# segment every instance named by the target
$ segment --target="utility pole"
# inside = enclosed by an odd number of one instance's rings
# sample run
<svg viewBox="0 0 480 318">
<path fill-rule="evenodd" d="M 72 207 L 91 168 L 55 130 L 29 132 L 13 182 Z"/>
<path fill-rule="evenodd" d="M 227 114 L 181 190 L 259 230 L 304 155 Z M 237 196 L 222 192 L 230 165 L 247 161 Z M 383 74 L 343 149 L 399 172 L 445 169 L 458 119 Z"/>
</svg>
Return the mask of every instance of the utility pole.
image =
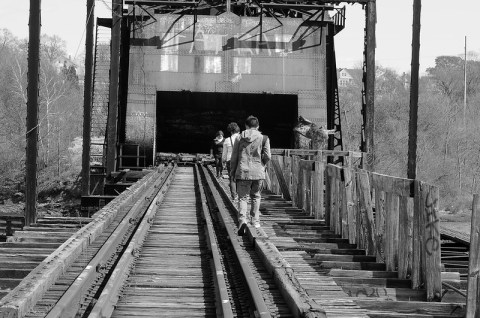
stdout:
<svg viewBox="0 0 480 318">
<path fill-rule="evenodd" d="M 374 110 L 375 88 L 375 77 L 376 73 L 375 60 L 376 38 L 376 1 L 371 1 L 366 4 L 366 28 L 365 51 L 365 57 L 366 73 L 364 86 L 365 88 L 365 98 L 364 131 L 364 145 L 362 150 L 367 153 L 367 157 L 363 165 L 366 170 L 374 171 L 375 152 L 374 145 Z"/>
<path fill-rule="evenodd" d="M 90 194 L 90 167 L 91 125 L 92 93 L 93 71 L 93 54 L 94 20 L 94 12 L 95 0 L 87 0 L 86 31 L 86 40 L 85 45 L 86 49 L 85 60 L 84 96 L 84 110 L 83 133 L 82 169 L 82 195 L 86 196 Z"/>
<path fill-rule="evenodd" d="M 467 96 L 467 37 L 465 36 L 464 64 L 464 92 L 463 111 L 463 121 L 465 137 L 466 139 L 466 116 Z"/>
<path fill-rule="evenodd" d="M 26 180 L 25 219 L 26 226 L 36 222 L 37 188 L 37 167 L 38 145 L 38 113 L 39 73 L 40 51 L 39 53 L 40 43 L 41 15 L 41 0 L 30 0 L 29 34 L 28 53 L 28 76 L 27 99 L 26 139 Z"/>
<path fill-rule="evenodd" d="M 110 81 L 109 94 L 108 120 L 107 125 L 107 144 L 106 167 L 106 171 L 107 175 L 114 171 L 115 171 L 117 140 L 117 116 L 118 112 L 119 72 L 120 49 L 121 27 L 123 3 L 122 0 L 112 0 L 112 18 L 111 41 Z"/>
<path fill-rule="evenodd" d="M 414 0 L 413 9 L 412 45 L 411 77 L 410 94 L 409 138 L 408 143 L 408 164 L 407 177 L 410 179 L 416 179 L 417 165 L 417 138 L 418 116 L 418 103 L 419 71 L 420 32 L 421 22 L 421 0 Z"/>
</svg>

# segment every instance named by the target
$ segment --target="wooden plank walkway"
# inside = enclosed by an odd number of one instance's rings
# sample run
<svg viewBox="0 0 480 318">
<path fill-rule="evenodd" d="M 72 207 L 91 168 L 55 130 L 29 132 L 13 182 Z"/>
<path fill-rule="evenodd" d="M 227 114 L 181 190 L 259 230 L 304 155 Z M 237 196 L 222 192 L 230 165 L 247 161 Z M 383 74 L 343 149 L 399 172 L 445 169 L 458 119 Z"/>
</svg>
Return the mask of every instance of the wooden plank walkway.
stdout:
<svg viewBox="0 0 480 318">
<path fill-rule="evenodd" d="M 443 226 L 441 226 L 441 237 L 467 246 L 470 246 L 470 234 L 464 233 L 457 231 L 454 230 L 449 227 Z"/>
<path fill-rule="evenodd" d="M 407 279 L 399 279 L 397 271 L 386 271 L 385 264 L 376 262 L 376 257 L 366 255 L 365 250 L 357 249 L 355 244 L 349 244 L 347 239 L 342 239 L 327 226 L 323 220 L 317 220 L 300 209 L 291 207 L 291 202 L 284 201 L 279 195 L 268 194 L 264 196 L 261 219 L 262 229 L 293 269 L 298 280 L 308 293 L 320 306 L 326 310 L 328 317 L 464 317 L 465 304 L 459 303 L 426 302 L 426 291 L 421 289 L 417 290 L 411 289 L 411 281 Z"/>
<path fill-rule="evenodd" d="M 37 220 L 37 223 L 25 227 L 21 230 L 15 231 L 14 235 L 7 238 L 7 242 L 0 242 L 0 299 L 2 298 L 15 288 L 23 279 L 47 257 L 84 225 L 89 223 L 92 219 L 88 218 L 58 217 L 45 217 Z"/>
</svg>

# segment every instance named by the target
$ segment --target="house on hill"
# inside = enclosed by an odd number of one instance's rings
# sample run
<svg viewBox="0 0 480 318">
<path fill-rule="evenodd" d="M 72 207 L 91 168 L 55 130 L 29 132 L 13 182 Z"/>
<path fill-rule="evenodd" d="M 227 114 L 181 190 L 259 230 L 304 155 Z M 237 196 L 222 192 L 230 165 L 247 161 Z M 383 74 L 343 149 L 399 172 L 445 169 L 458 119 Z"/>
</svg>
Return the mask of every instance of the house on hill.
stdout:
<svg viewBox="0 0 480 318">
<path fill-rule="evenodd" d="M 354 84 L 360 85 L 362 80 L 362 70 L 360 69 L 353 69 L 341 68 L 337 70 L 338 87 L 347 87 Z"/>
</svg>

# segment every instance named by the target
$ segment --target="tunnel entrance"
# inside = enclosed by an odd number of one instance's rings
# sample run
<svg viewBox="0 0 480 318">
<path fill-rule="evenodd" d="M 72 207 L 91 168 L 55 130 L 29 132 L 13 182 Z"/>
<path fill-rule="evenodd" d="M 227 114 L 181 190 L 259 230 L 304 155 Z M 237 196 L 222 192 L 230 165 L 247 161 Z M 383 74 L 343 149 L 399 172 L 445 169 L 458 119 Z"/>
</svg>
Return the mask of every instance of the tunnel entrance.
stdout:
<svg viewBox="0 0 480 318">
<path fill-rule="evenodd" d="M 249 114 L 258 117 L 260 122 L 260 131 L 270 137 L 271 148 L 293 148 L 293 129 L 298 117 L 298 95 L 271 94 L 229 93 L 176 91 L 158 91 L 157 96 L 156 108 L 157 120 L 156 146 L 157 152 L 190 153 L 209 153 L 211 144 L 215 136 L 216 131 L 222 130 L 225 136 L 229 135 L 225 127 L 231 122 L 237 122 L 241 130 L 245 130 L 244 123 Z"/>
</svg>

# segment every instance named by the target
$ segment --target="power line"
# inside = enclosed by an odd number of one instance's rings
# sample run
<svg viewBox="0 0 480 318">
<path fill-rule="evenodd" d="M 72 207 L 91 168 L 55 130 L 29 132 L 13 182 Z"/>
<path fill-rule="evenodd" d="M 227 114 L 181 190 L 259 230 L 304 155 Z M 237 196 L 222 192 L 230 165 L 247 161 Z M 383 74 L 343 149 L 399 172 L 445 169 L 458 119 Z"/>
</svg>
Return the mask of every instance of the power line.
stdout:
<svg viewBox="0 0 480 318">
<path fill-rule="evenodd" d="M 94 9 L 94 7 L 93 5 L 89 13 L 87 20 L 85 24 L 84 31 L 83 29 L 82 35 L 77 47 L 73 60 L 75 60 L 77 56 L 79 49 L 86 31 L 86 29 L 91 17 Z"/>
</svg>

